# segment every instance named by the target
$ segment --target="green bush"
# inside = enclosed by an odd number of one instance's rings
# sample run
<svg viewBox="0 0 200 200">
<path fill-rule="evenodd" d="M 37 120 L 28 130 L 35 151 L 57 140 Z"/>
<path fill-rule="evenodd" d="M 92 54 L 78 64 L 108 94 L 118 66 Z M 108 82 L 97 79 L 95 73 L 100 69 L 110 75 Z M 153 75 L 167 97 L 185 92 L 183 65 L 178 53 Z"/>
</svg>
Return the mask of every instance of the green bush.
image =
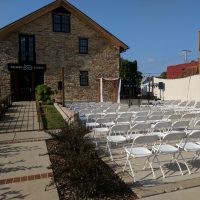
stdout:
<svg viewBox="0 0 200 200">
<path fill-rule="evenodd" d="M 42 102 L 42 104 L 46 104 L 48 105 L 53 104 L 53 102 L 51 98 L 51 96 L 53 93 L 50 87 L 44 84 L 40 85 L 39 84 L 36 88 L 36 95 L 38 99 L 38 100 Z"/>
</svg>

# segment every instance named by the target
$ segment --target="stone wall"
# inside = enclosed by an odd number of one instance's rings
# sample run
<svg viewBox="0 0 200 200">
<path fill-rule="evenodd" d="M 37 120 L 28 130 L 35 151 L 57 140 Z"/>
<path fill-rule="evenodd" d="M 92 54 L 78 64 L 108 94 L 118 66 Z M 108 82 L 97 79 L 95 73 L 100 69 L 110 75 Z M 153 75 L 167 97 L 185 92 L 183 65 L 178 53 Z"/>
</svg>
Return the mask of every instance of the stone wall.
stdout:
<svg viewBox="0 0 200 200">
<path fill-rule="evenodd" d="M 18 63 L 18 50 L 19 34 L 28 34 L 35 35 L 36 63 L 41 64 L 47 64 L 47 69 L 44 76 L 45 83 L 50 86 L 53 90 L 57 91 L 57 82 L 61 80 L 61 68 L 64 67 L 65 75 L 65 97 L 66 101 L 75 101 L 79 100 L 84 101 L 97 101 L 97 83 L 96 79 L 102 77 L 119 77 L 119 48 L 116 47 L 98 33 L 85 24 L 74 16 L 71 14 L 71 33 L 56 33 L 52 31 L 52 14 L 49 13 L 28 24 L 24 25 L 19 29 L 7 36 L 7 37 L 4 41 L 0 41 L 1 45 L 0 50 L 0 69 L 7 69 L 7 63 L 11 62 Z M 89 53 L 85 55 L 79 54 L 79 37 L 87 37 L 89 45 Z M 79 77 L 79 72 L 85 70 L 89 72 L 89 86 L 80 86 Z M 60 95 L 58 92 L 55 96 L 56 101 L 60 99 Z M 6 82 L 7 88 L 10 88 L 10 83 Z"/>
</svg>

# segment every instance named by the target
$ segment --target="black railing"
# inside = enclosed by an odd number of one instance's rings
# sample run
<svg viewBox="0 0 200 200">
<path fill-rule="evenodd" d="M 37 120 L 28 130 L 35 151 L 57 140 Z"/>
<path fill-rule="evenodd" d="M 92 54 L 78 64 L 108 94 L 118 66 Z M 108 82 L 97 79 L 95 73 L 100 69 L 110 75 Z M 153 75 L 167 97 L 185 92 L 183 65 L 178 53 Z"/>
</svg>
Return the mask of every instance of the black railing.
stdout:
<svg viewBox="0 0 200 200">
<path fill-rule="evenodd" d="M 3 117 L 8 110 L 8 108 L 12 106 L 11 94 L 7 95 L 3 97 L 0 97 L 0 119 Z"/>
</svg>

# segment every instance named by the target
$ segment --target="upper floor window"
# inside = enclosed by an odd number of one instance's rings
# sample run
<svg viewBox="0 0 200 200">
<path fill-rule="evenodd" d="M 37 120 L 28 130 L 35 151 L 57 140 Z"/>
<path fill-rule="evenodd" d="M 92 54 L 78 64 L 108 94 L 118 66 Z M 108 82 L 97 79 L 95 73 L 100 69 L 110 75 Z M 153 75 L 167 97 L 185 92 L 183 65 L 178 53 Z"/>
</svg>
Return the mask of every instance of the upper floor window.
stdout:
<svg viewBox="0 0 200 200">
<path fill-rule="evenodd" d="M 89 80 L 88 75 L 88 71 L 80 71 L 80 86 L 89 86 Z"/>
<path fill-rule="evenodd" d="M 54 14 L 53 15 L 53 31 L 56 32 L 64 32 L 69 33 L 70 31 L 70 15 Z"/>
<path fill-rule="evenodd" d="M 79 53 L 82 54 L 88 54 L 88 38 L 79 38 Z"/>
<path fill-rule="evenodd" d="M 22 63 L 35 63 L 35 39 L 33 35 L 20 35 L 19 38 L 19 62 Z"/>
</svg>

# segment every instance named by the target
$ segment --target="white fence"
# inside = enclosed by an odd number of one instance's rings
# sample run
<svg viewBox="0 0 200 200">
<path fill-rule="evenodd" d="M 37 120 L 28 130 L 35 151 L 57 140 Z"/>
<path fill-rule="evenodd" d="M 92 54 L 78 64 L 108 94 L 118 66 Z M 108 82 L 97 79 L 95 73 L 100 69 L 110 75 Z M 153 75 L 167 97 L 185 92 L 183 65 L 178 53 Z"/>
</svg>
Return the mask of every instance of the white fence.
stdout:
<svg viewBox="0 0 200 200">
<path fill-rule="evenodd" d="M 178 99 L 183 100 L 193 100 L 200 101 L 200 75 L 196 75 L 188 77 L 179 79 L 164 79 L 154 78 L 154 84 L 157 83 L 162 82 L 165 84 L 165 88 L 164 91 L 160 91 L 158 87 L 155 87 L 154 90 L 154 95 L 155 95 L 159 98 L 166 100 L 170 100 L 174 99 L 174 100 Z"/>
</svg>

